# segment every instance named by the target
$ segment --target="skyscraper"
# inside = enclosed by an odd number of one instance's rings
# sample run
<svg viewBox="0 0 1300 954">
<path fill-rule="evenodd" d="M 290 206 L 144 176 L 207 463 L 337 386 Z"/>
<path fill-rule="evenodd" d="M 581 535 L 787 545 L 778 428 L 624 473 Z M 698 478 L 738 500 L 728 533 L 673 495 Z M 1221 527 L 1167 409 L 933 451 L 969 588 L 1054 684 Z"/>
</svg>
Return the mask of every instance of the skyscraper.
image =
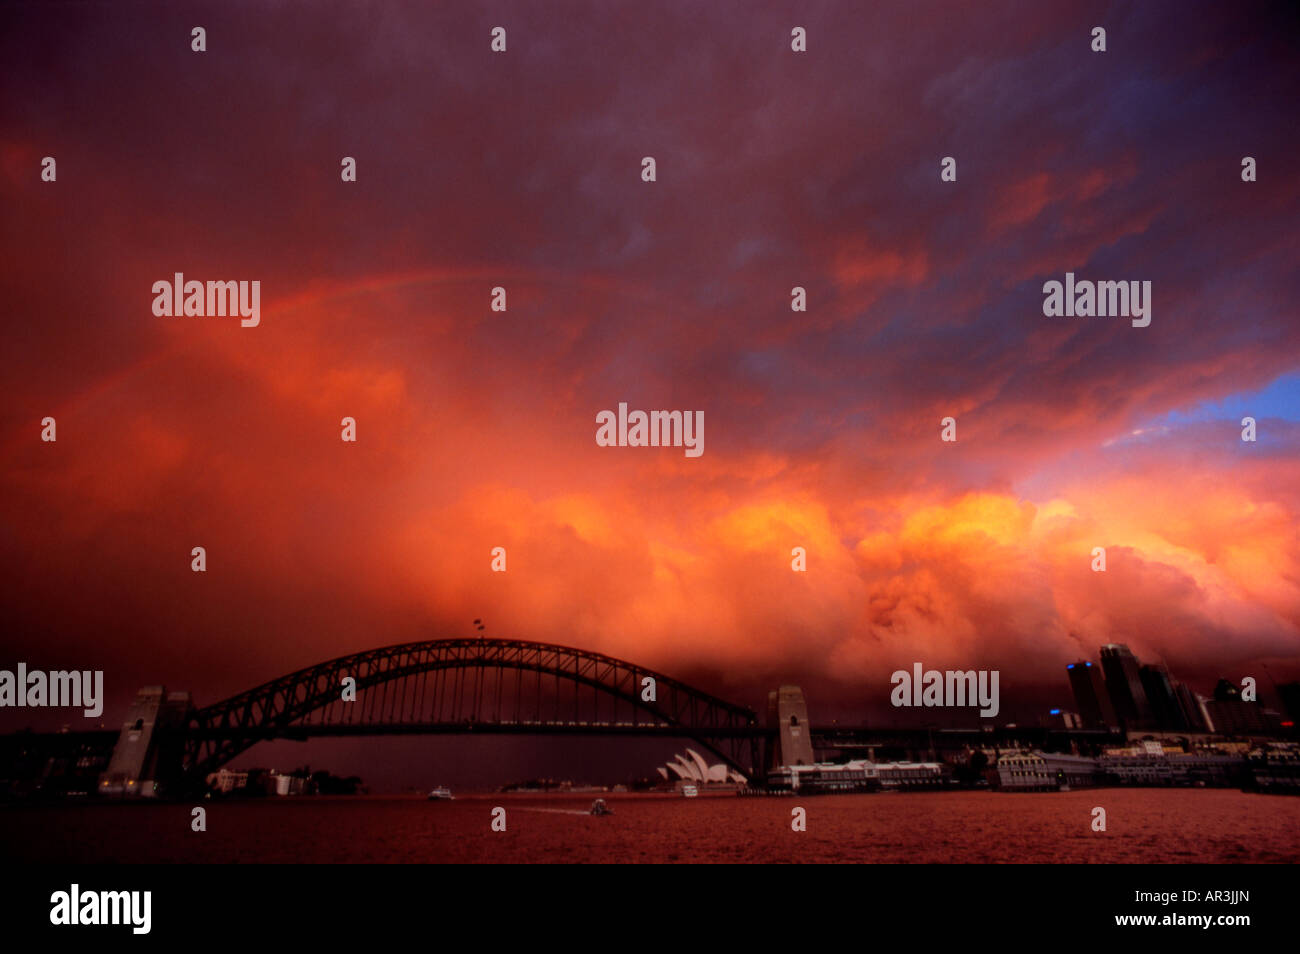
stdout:
<svg viewBox="0 0 1300 954">
<path fill-rule="evenodd" d="M 1213 699 L 1204 704 L 1217 733 L 1234 734 L 1268 731 L 1269 727 L 1268 719 L 1262 706 L 1255 702 L 1247 702 L 1241 698 L 1241 690 L 1227 679 L 1220 679 L 1214 688 Z"/>
<path fill-rule="evenodd" d="M 1187 686 L 1181 682 L 1176 684 L 1175 690 L 1183 719 L 1189 731 L 1198 732 L 1204 732 L 1211 731 L 1201 699 Z"/>
<path fill-rule="evenodd" d="M 1188 728 L 1176 695 L 1173 683 L 1164 665 L 1148 664 L 1140 667 L 1139 673 L 1141 682 L 1151 709 L 1152 718 L 1155 727 L 1163 730 L 1180 731 Z"/>
<path fill-rule="evenodd" d="M 1071 686 L 1081 718 L 1086 726 L 1093 727 L 1117 725 L 1117 721 L 1114 710 L 1107 695 L 1100 667 L 1088 661 L 1080 660 L 1067 666 Z"/>
<path fill-rule="evenodd" d="M 1151 723 L 1151 710 L 1141 681 L 1138 661 L 1127 645 L 1111 643 L 1101 647 L 1101 663 L 1105 678 L 1106 687 L 1117 716 L 1126 729 L 1148 727 Z"/>
</svg>

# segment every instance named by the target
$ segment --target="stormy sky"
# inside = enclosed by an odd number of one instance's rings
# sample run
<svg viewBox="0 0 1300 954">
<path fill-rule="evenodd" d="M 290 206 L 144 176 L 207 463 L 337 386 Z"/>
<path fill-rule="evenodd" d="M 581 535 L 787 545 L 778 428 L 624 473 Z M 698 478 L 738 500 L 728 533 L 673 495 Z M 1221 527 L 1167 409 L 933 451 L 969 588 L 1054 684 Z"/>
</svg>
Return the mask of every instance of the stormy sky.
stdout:
<svg viewBox="0 0 1300 954">
<path fill-rule="evenodd" d="M 1005 708 L 1069 703 L 1064 664 L 1118 640 L 1207 693 L 1219 676 L 1300 677 L 1300 322 L 1297 17 L 1285 4 L 1073 3 L 7 4 L 0 12 L 0 301 L 0 576 L 0 666 L 104 669 L 111 725 L 140 685 L 162 682 L 207 703 L 323 659 L 402 641 L 468 634 L 481 616 L 490 635 L 562 643 L 629 658 L 755 708 L 779 682 L 802 683 L 816 715 L 887 714 L 890 671 L 911 666 L 1000 669 Z M 1065 276 L 1152 282 L 1152 322 L 1043 316 L 1043 284 Z M 178 272 L 193 280 L 260 280 L 261 322 L 153 315 L 151 285 Z M 597 447 L 595 415 L 618 407 L 704 411 L 705 450 Z M 0 711 L 0 728 L 42 723 L 29 711 Z M 791 27 L 807 28 L 807 53 L 790 51 Z M 791 312 L 791 287 L 807 288 L 808 312 Z M 507 288 L 508 311 L 489 310 L 492 287 Z M 192 547 L 207 548 L 207 572 L 190 571 Z M 343 416 L 357 420 L 357 443 L 339 440 Z M 1258 182 L 1241 181 L 1242 157 L 1257 159 Z M 41 442 L 43 417 L 57 418 L 57 443 Z M 940 181 L 942 157 L 956 158 L 957 182 Z M 791 572 L 794 546 L 807 548 L 807 573 Z M 495 546 L 507 548 L 508 572 L 490 571 Z M 357 182 L 340 181 L 343 156 L 356 158 Z M 1092 27 L 1107 29 L 1106 53 L 1090 50 Z M 192 27 L 206 28 L 207 52 L 191 51 Z M 642 157 L 656 158 L 657 182 L 641 181 Z M 939 440 L 945 416 L 957 419 L 957 442 Z M 489 49 L 496 25 L 507 28 L 507 52 Z M 1245 415 L 1257 419 L 1258 441 L 1240 440 Z M 42 157 L 57 159 L 57 181 L 41 181 Z M 1089 568 L 1096 546 L 1107 549 L 1106 573 Z"/>
</svg>

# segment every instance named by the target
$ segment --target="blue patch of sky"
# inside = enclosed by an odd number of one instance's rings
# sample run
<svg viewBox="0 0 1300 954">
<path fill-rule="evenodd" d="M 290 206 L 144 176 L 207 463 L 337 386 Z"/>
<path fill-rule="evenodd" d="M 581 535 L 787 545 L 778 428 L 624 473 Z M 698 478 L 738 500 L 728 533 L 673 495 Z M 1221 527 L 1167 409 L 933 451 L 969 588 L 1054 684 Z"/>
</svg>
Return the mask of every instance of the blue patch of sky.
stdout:
<svg viewBox="0 0 1300 954">
<path fill-rule="evenodd" d="M 1255 391 L 1242 391 L 1218 400 L 1205 401 L 1187 410 L 1176 410 L 1168 413 L 1144 426 L 1144 428 L 1165 426 L 1170 427 L 1228 419 L 1239 420 L 1248 415 L 1259 421 L 1267 419 L 1280 419 L 1300 422 L 1300 371 L 1281 376 L 1265 387 Z"/>
</svg>

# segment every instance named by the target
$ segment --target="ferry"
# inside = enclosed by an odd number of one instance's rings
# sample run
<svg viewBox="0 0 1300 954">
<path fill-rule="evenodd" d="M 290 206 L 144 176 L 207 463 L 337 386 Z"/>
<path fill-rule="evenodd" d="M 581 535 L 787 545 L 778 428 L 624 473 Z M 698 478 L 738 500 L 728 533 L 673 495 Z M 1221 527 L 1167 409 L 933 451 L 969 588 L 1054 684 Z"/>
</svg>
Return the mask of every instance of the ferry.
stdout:
<svg viewBox="0 0 1300 954">
<path fill-rule="evenodd" d="M 435 788 L 428 793 L 427 800 L 431 801 L 444 800 L 454 800 L 454 797 L 449 788 L 444 786 Z"/>
<path fill-rule="evenodd" d="M 698 796 L 698 788 L 694 785 L 688 784 L 683 786 L 681 790 L 683 797 L 688 798 L 694 798 Z"/>
<path fill-rule="evenodd" d="M 809 765 L 780 766 L 770 771 L 767 777 L 768 790 L 772 792 L 794 792 L 814 794 L 884 792 L 947 788 L 951 786 L 951 774 L 947 766 L 937 762 L 894 762 L 878 763 L 868 760 L 852 760 L 846 763 L 816 763 Z"/>
</svg>

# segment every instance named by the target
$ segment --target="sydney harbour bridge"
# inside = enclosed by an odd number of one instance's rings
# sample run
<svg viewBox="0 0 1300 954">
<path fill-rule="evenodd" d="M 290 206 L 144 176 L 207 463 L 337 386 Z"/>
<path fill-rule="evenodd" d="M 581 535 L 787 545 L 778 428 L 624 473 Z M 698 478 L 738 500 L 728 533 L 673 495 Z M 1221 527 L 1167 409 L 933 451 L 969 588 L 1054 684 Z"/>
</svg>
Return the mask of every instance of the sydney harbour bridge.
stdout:
<svg viewBox="0 0 1300 954">
<path fill-rule="evenodd" d="M 265 739 L 360 735 L 480 733 L 689 737 L 745 774 L 761 765 L 760 746 L 766 735 L 754 711 L 725 701 L 656 671 L 598 653 L 530 641 L 467 638 L 408 643 L 357 653 L 300 670 L 189 714 L 181 733 L 183 769 L 198 774 L 210 773 L 256 743 Z"/>
<path fill-rule="evenodd" d="M 188 694 L 151 686 L 140 691 L 120 730 L 3 737 L 0 746 L 47 749 L 52 758 L 61 748 L 112 749 L 99 785 L 100 794 L 156 794 L 201 790 L 208 776 L 261 741 L 351 736 L 470 734 L 656 737 L 693 742 L 760 786 L 767 769 L 794 737 L 808 756 L 863 754 L 882 748 L 909 756 L 937 750 L 934 730 L 811 725 L 798 688 L 786 687 L 772 693 L 765 717 L 649 668 L 595 652 L 540 642 L 478 637 L 421 641 L 362 651 L 297 670 L 206 707 L 193 707 Z M 1042 730 L 940 730 L 940 743 L 950 748 L 1001 741 L 1010 734 L 1034 742 Z M 787 711 L 784 700 L 793 692 L 797 707 Z"/>
<path fill-rule="evenodd" d="M 187 693 L 167 693 L 160 686 L 142 689 L 128 715 L 99 788 L 102 794 L 132 794 L 136 785 L 157 791 L 200 788 L 204 779 L 260 741 L 351 736 L 470 734 L 524 734 L 562 736 L 632 736 L 689 739 L 747 777 L 763 771 L 769 732 L 753 710 L 733 704 L 654 670 L 599 653 L 540 642 L 479 637 L 421 641 L 362 651 L 297 670 L 211 705 L 193 708 Z"/>
</svg>

